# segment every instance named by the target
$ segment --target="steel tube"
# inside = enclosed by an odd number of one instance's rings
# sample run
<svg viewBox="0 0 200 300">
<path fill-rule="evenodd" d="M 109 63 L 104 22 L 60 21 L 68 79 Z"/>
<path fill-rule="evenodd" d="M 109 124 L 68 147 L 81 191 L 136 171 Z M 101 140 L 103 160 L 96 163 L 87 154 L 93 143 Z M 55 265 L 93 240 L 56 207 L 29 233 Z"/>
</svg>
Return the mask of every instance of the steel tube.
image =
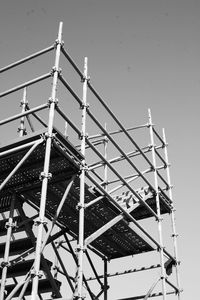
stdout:
<svg viewBox="0 0 200 300">
<path fill-rule="evenodd" d="M 60 264 L 63 271 L 64 275 L 66 278 L 70 287 L 72 292 L 74 293 L 74 287 L 71 281 L 71 279 L 65 267 L 65 264 L 64 264 L 62 259 L 61 258 L 57 249 L 54 243 L 52 241 L 52 246 L 56 255 L 57 258 Z"/>
<path fill-rule="evenodd" d="M 138 150 L 142 155 L 147 162 L 148 162 L 151 167 L 152 165 L 152 163 L 151 162 L 143 152 L 137 144 L 126 130 L 119 120 L 116 117 L 113 113 L 108 106 L 98 94 L 94 88 L 92 86 L 90 82 L 88 82 L 88 86 L 89 88 L 92 92 L 97 98 L 107 111 L 115 121 L 121 129 L 125 134 Z"/>
<path fill-rule="evenodd" d="M 1 184 L 0 187 L 0 191 L 2 190 L 7 183 L 11 178 L 18 170 L 22 165 L 35 149 L 37 146 L 43 142 L 43 139 L 41 139 L 37 142 L 34 142 L 36 143 L 32 146 L 21 160 L 10 173 L 4 180 Z"/>
<path fill-rule="evenodd" d="M 0 291 L 0 300 L 4 300 L 4 296 L 6 281 L 7 271 L 9 260 L 10 243 L 12 234 L 13 219 L 14 215 L 15 201 L 15 195 L 13 195 L 10 210 L 8 222 L 7 227 L 6 244 L 5 242 L 4 258 L 3 263 L 1 280 Z"/>
<path fill-rule="evenodd" d="M 107 275 L 108 279 L 110 277 L 120 276 L 129 274 L 133 273 L 138 272 L 149 270 L 155 269 L 156 268 L 160 268 L 160 266 L 158 263 L 157 265 L 153 265 L 148 267 L 144 267 L 137 269 L 131 269 L 120 272 L 112 273 L 108 273 Z M 87 278 L 87 282 L 88 281 L 96 280 L 96 277 L 91 277 Z M 104 275 L 99 275 L 99 279 L 103 279 L 104 277 Z"/>
<path fill-rule="evenodd" d="M 91 118 L 96 124 L 105 134 L 112 143 L 117 149 L 126 159 L 129 163 L 140 175 L 144 181 L 145 182 L 154 190 L 154 188 L 150 183 L 141 173 L 138 168 L 137 168 L 126 154 L 118 145 L 113 139 L 107 132 L 99 122 L 92 114 L 88 109 L 87 112 L 88 114 Z M 154 167 L 153 166 L 152 163 L 150 161 L 150 166 Z M 91 142 L 90 145 L 92 145 Z M 139 150 L 140 152 L 142 151 L 140 150 Z M 88 139 L 87 141 L 89 142 Z M 143 151 L 142 153 L 144 154 Z"/>
<path fill-rule="evenodd" d="M 82 163 L 82 167 L 80 177 L 80 191 L 79 212 L 79 225 L 78 246 L 78 260 L 77 281 L 77 289 L 75 292 L 76 297 L 81 300 L 82 298 L 83 273 L 84 248 L 85 245 L 84 240 L 84 213 L 85 207 L 84 209 L 85 201 L 85 170 L 86 164 L 85 159 L 83 159 Z M 84 62 L 84 69 L 83 90 L 83 101 L 81 106 L 82 112 L 82 117 L 81 128 L 82 132 L 81 139 L 81 152 L 84 158 L 85 157 L 86 134 L 86 116 L 87 110 L 86 112 L 87 102 L 87 86 L 88 62 L 87 57 L 85 57 Z"/>
<path fill-rule="evenodd" d="M 180 281 L 179 271 L 178 258 L 178 253 L 177 240 L 177 236 L 175 220 L 175 212 L 173 198 L 171 180 L 169 166 L 169 161 L 167 147 L 167 143 L 166 138 L 165 131 L 163 128 L 163 135 L 164 147 L 164 151 L 166 163 L 166 167 L 167 177 L 169 189 L 169 197 L 172 202 L 171 218 L 172 230 L 172 234 L 174 251 L 174 255 L 176 259 L 177 263 L 176 264 L 176 279 L 178 290 L 178 300 L 180 300 L 181 299 L 180 294 L 180 286 L 181 288 Z"/>
<path fill-rule="evenodd" d="M 59 78 L 60 80 L 67 89 L 71 94 L 78 102 L 80 105 L 80 106 L 82 105 L 82 101 L 79 96 L 75 93 L 68 83 L 61 74 L 59 74 Z"/>
<path fill-rule="evenodd" d="M 166 274 L 164 264 L 164 253 L 163 251 L 164 245 L 163 245 L 162 228 L 161 212 L 160 207 L 159 191 L 158 182 L 158 172 L 156 166 L 156 155 L 154 141 L 154 135 L 152 121 L 151 112 L 149 108 L 148 112 L 149 116 L 149 125 L 150 133 L 152 156 L 153 163 L 154 169 L 154 177 L 156 196 L 156 207 L 158 218 L 157 220 L 158 224 L 158 230 L 159 242 L 161 247 L 159 249 L 160 258 L 161 272 L 162 287 L 163 299 L 164 300 L 166 299 L 166 283 L 165 278 L 166 280 Z"/>
<path fill-rule="evenodd" d="M 102 289 L 103 285 L 102 282 L 100 280 L 97 272 L 90 256 L 89 255 L 88 251 L 86 251 L 86 256 L 92 269 L 97 281 L 98 281 Z"/>
<path fill-rule="evenodd" d="M 153 125 L 153 131 L 157 137 L 163 145 L 164 147 L 164 141 L 155 129 Z"/>
<path fill-rule="evenodd" d="M 26 87 L 34 84 L 41 81 L 46 79 L 52 76 L 52 73 L 50 72 L 48 73 L 47 73 L 34 79 L 33 79 L 22 84 L 8 90 L 2 93 L 0 93 L 0 98 L 1 98 L 10 94 Z"/>
<path fill-rule="evenodd" d="M 42 253 L 45 247 L 50 236 L 56 222 L 59 216 L 61 210 L 63 206 L 68 195 L 74 181 L 75 176 L 73 176 L 68 185 L 63 195 L 56 212 L 54 217 L 52 221 L 51 222 L 51 226 L 45 236 L 45 239 L 42 245 L 41 252 Z"/>
<path fill-rule="evenodd" d="M 52 45 L 48 47 L 35 53 L 24 58 L 6 66 L 0 69 L 0 73 L 2 73 L 12 68 L 22 64 L 32 59 L 37 57 L 54 49 L 55 45 Z"/>
<path fill-rule="evenodd" d="M 41 250 L 44 224 L 46 203 L 49 175 L 50 155 L 51 151 L 53 126 L 55 106 L 56 106 L 56 94 L 58 78 L 59 68 L 59 62 L 61 49 L 62 39 L 62 30 L 63 24 L 61 21 L 59 25 L 58 37 L 56 45 L 55 65 L 53 74 L 53 78 L 51 95 L 51 99 L 49 107 L 49 115 L 47 135 L 46 144 L 43 173 L 44 175 L 42 180 L 41 197 L 40 205 L 39 218 L 37 237 L 35 256 L 34 269 L 35 275 L 33 279 L 32 287 L 31 300 L 36 300 L 37 296 L 39 275 L 41 255 Z"/>
<path fill-rule="evenodd" d="M 78 135 L 79 136 L 81 136 L 81 131 L 78 129 L 77 128 L 72 122 L 62 111 L 59 107 L 56 107 L 56 111 L 61 115 L 59 116 L 62 116 L 64 120 L 68 122 L 68 123 L 74 130 Z"/>
<path fill-rule="evenodd" d="M 148 124 L 143 124 L 145 125 L 141 125 L 134 127 L 127 128 L 124 130 L 128 131 L 130 131 L 134 130 L 148 127 Z M 88 138 L 89 140 L 98 138 L 106 136 L 103 134 L 96 134 L 98 135 L 89 136 Z M 123 133 L 123 130 L 117 130 L 115 131 L 109 132 L 109 135 L 114 135 L 119 133 Z"/>
<path fill-rule="evenodd" d="M 1 121 L 0 120 L 0 125 L 3 125 L 10 122 L 18 119 L 24 116 L 26 116 L 33 113 L 34 112 L 36 112 L 44 109 L 48 107 L 48 104 L 43 104 L 41 105 L 36 107 L 29 110 L 27 110 L 24 112 L 8 118 Z"/>
<path fill-rule="evenodd" d="M 81 78 L 82 80 L 84 76 L 81 71 L 73 60 L 70 56 L 66 51 L 63 46 L 62 46 L 61 50 L 64 55 L 76 71 L 79 75 Z"/>
<path fill-rule="evenodd" d="M 22 137 L 24 135 L 25 131 L 25 122 L 24 117 L 25 116 L 21 117 L 20 122 L 19 132 L 19 136 Z M 26 96 L 27 92 L 25 87 L 23 93 L 23 98 L 21 102 L 22 112 L 23 113 L 25 112 L 26 108 Z"/>
<path fill-rule="evenodd" d="M 94 163 L 88 166 L 89 170 L 94 169 L 92 168 L 97 168 L 102 167 L 105 163 L 101 161 L 98 161 L 100 162 Z M 110 163 L 114 163 L 119 162 L 125 159 L 125 157 L 121 155 L 121 156 L 116 157 L 109 160 Z M 130 158 L 135 157 L 141 154 L 136 150 L 137 151 L 132 151 L 125 154 Z M 143 149 L 145 153 L 147 153 L 151 151 L 148 146 L 141 148 Z M 162 147 L 163 146 L 157 146 L 156 149 L 158 149 Z M 95 143 L 92 144 L 95 145 Z"/>
<path fill-rule="evenodd" d="M 42 140 L 40 139 L 36 141 L 35 141 L 25 144 L 19 146 L 8 150 L 4 151 L 0 153 L 0 157 L 2 157 L 15 152 L 22 150 L 34 145 L 36 142 Z"/>
</svg>

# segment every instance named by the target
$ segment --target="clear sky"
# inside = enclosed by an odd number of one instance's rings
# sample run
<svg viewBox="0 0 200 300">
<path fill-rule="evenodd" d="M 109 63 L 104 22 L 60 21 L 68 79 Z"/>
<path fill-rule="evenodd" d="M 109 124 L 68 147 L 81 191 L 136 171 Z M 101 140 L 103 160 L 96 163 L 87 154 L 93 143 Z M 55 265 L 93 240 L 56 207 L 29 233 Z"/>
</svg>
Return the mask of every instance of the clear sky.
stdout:
<svg viewBox="0 0 200 300">
<path fill-rule="evenodd" d="M 81 66 L 84 56 L 89 56 L 89 73 L 94 84 L 126 126 L 142 123 L 147 120 L 147 108 L 151 108 L 154 122 L 160 128 L 165 127 L 169 144 L 169 150 L 172 180 L 174 185 L 174 198 L 177 210 L 177 227 L 179 234 L 179 254 L 182 262 L 181 273 L 181 280 L 184 291 L 182 300 L 199 299 L 199 249 L 200 243 L 198 231 L 200 229 L 199 218 L 200 201 L 198 192 L 200 163 L 199 156 L 200 143 L 199 139 L 200 87 L 200 0 L 194 0 L 83 0 L 12 0 L 1 0 L 0 7 L 0 65 L 3 66 L 15 60 L 30 54 L 49 45 L 56 39 L 59 20 L 64 22 L 64 28 L 63 38 L 65 42 L 65 46 L 73 57 Z M 0 81 L 1 92 L 6 88 Z"/>
</svg>

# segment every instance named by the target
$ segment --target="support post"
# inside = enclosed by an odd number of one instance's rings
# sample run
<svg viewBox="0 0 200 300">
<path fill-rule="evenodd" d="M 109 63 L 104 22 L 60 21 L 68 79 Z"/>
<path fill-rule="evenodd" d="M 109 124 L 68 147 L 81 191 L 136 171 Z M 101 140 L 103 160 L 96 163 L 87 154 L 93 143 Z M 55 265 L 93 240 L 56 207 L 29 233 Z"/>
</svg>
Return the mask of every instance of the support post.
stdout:
<svg viewBox="0 0 200 300">
<path fill-rule="evenodd" d="M 4 296 L 6 281 L 8 264 L 9 262 L 10 240 L 11 242 L 12 229 L 14 225 L 13 222 L 14 213 L 15 201 L 15 195 L 13 195 L 10 209 L 9 219 L 7 225 L 7 232 L 5 248 L 4 255 L 4 260 L 2 264 L 2 274 L 0 292 L 0 300 L 4 300 Z"/>
<path fill-rule="evenodd" d="M 25 117 L 23 117 L 25 116 L 21 117 L 20 122 L 20 126 L 18 130 L 19 132 L 19 136 L 22 137 L 25 133 L 26 132 L 24 123 L 25 121 Z M 23 93 L 23 99 L 21 101 L 20 105 L 22 108 L 22 112 L 23 114 L 26 110 L 26 100 L 27 90 L 25 86 Z"/>
<path fill-rule="evenodd" d="M 84 246 L 84 219 L 85 191 L 85 171 L 86 163 L 84 158 L 82 162 L 82 168 L 80 178 L 80 192 L 79 213 L 79 228 L 78 247 L 77 252 L 78 250 L 78 261 L 77 280 L 75 292 L 75 295 L 77 298 L 79 300 L 83 299 L 82 289 L 83 279 L 83 268 Z M 83 90 L 83 99 L 81 107 L 82 111 L 82 122 L 81 127 L 82 125 L 81 147 L 81 152 L 84 157 L 85 157 L 86 133 L 86 116 L 87 100 L 86 102 L 87 96 L 87 80 L 88 82 L 87 73 L 87 67 L 88 69 L 87 62 L 87 57 L 85 57 L 84 64 Z"/>
<path fill-rule="evenodd" d="M 52 86 L 51 97 L 49 103 L 49 113 L 48 128 L 46 140 L 46 144 L 44 164 L 44 169 L 42 179 L 41 198 L 40 205 L 39 218 L 37 236 L 36 248 L 35 252 L 34 273 L 32 288 L 31 300 L 36 300 L 38 292 L 38 286 L 40 266 L 41 254 L 42 240 L 43 232 L 45 217 L 45 211 L 47 192 L 48 183 L 49 177 L 49 173 L 50 157 L 53 134 L 52 136 L 55 107 L 57 99 L 56 100 L 57 81 L 58 83 L 59 65 L 60 56 L 62 41 L 62 29 L 64 23 L 60 22 L 58 36 L 56 43 L 56 48 L 55 65 L 53 69 L 53 81 Z"/>
<path fill-rule="evenodd" d="M 178 260 L 178 253 L 177 240 L 177 236 L 175 220 L 175 211 L 173 199 L 172 190 L 171 180 L 169 167 L 169 163 L 167 147 L 167 143 L 166 138 L 165 131 L 163 128 L 163 132 L 164 150 L 166 164 L 166 168 L 167 176 L 169 197 L 172 202 L 172 207 L 170 215 L 171 215 L 172 233 L 173 242 L 174 250 L 174 255 L 177 262 L 176 265 L 176 279 L 178 290 L 179 291 L 177 295 L 178 295 L 178 300 L 180 300 L 180 287 L 181 289 L 180 282 Z"/>
<path fill-rule="evenodd" d="M 104 166 L 104 187 L 107 192 L 108 184 L 108 167 L 106 163 Z M 104 156 L 107 161 L 107 155 L 108 139 L 106 135 L 104 138 Z M 105 131 L 106 129 L 106 123 L 105 125 Z"/>
<path fill-rule="evenodd" d="M 108 269 L 107 271 L 108 267 L 108 262 L 106 258 L 104 258 L 104 300 L 107 300 L 108 298 L 108 278 L 107 273 L 108 275 Z"/>
<path fill-rule="evenodd" d="M 151 113 L 150 108 L 148 111 L 149 117 L 149 121 L 150 137 L 151 141 L 152 157 L 154 172 L 154 179 L 156 198 L 156 207 L 158 219 L 157 220 L 158 228 L 159 242 L 160 246 L 158 250 L 159 250 L 160 256 L 161 273 L 162 287 L 163 300 L 166 300 L 166 285 L 165 276 L 166 278 L 164 263 L 164 250 L 162 232 L 162 222 L 160 208 L 159 192 L 158 183 L 158 173 L 156 165 L 156 157 L 154 140 L 153 127 Z"/>
</svg>

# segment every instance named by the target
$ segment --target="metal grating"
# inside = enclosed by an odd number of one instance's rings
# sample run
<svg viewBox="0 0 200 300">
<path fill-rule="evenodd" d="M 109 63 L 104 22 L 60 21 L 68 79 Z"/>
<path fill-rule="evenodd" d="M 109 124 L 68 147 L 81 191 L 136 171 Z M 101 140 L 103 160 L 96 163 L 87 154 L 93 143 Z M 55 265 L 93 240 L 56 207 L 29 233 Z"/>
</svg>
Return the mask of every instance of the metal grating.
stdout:
<svg viewBox="0 0 200 300">
<path fill-rule="evenodd" d="M 63 194 L 71 177 L 79 172 L 82 156 L 58 131 L 54 130 L 55 136 L 51 151 L 50 173 L 52 173 L 52 178 L 49 182 L 48 188 L 46 212 L 53 217 Z M 155 250 L 145 240 L 130 228 L 125 220 L 122 220 L 108 230 L 98 238 L 92 242 L 92 246 L 111 259 L 114 258 L 137 254 L 148 251 Z M 4 188 L 4 195 L 12 189 L 19 194 L 39 207 L 40 201 L 41 182 L 39 178 L 40 174 L 43 170 L 43 166 L 45 153 L 45 142 L 38 146 Z M 85 239 L 114 218 L 119 215 L 120 211 L 105 198 L 85 210 Z M 74 182 L 66 200 L 63 208 L 58 219 L 59 223 L 66 227 L 78 237 L 78 222 L 79 218 L 78 214 L 77 205 L 79 201 L 80 191 L 78 177 Z M 0 158 L 0 184 L 23 157 L 28 150 L 26 149 L 22 150 L 18 150 L 11 153 Z M 6 151 L 33 141 L 38 141 L 45 132 L 40 132 L 16 141 L 16 142 L 2 147 L 0 151 Z M 85 188 L 85 202 L 87 203 L 99 196 L 99 192 L 93 191 L 86 185 Z"/>
</svg>

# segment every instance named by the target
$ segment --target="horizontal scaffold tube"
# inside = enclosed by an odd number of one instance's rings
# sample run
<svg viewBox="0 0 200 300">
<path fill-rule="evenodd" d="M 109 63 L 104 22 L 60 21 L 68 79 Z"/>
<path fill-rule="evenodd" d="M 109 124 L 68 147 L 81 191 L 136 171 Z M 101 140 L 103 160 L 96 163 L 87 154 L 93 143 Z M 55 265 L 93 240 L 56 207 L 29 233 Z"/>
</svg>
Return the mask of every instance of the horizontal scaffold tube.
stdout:
<svg viewBox="0 0 200 300">
<path fill-rule="evenodd" d="M 136 296 L 128 298 L 118 299 L 116 300 L 137 300 L 141 299 L 144 300 L 146 295 L 139 295 L 141 296 Z M 152 297 L 150 298 L 155 297 L 160 297 L 164 294 L 161 292 L 159 293 L 154 293 L 149 296 L 149 298 Z M 165 293 L 168 295 L 176 294 L 175 293 L 174 291 L 173 291 Z"/>
<path fill-rule="evenodd" d="M 129 269 L 124 271 L 113 273 L 109 273 L 108 272 L 107 277 L 113 277 L 117 276 L 124 275 L 132 273 L 139 272 L 143 271 L 150 270 L 157 268 L 160 268 L 160 264 L 156 264 L 158 265 L 152 265 L 148 267 L 143 267 L 136 269 Z M 90 277 L 86 279 L 88 280 L 86 281 L 90 281 L 98 279 L 95 277 Z M 104 278 L 104 275 L 99 275 L 98 278 L 100 279 Z"/>
<path fill-rule="evenodd" d="M 139 125 L 135 127 L 127 128 L 124 130 L 129 131 L 130 131 L 134 130 L 148 127 L 148 124 L 143 124 L 145 125 Z M 105 137 L 105 134 L 101 133 L 102 134 L 93 135 L 88 137 L 88 139 L 95 139 L 101 137 Z M 116 134 L 123 133 L 123 131 L 121 128 L 120 130 L 116 130 L 116 131 L 109 132 L 110 135 L 114 135 Z"/>
<path fill-rule="evenodd" d="M 34 84 L 41 81 L 46 79 L 52 76 L 52 73 L 50 72 L 48 73 L 47 73 L 36 78 L 26 82 L 22 84 L 8 90 L 4 92 L 0 93 L 0 98 L 1 98 L 10 94 L 26 87 Z"/>
<path fill-rule="evenodd" d="M 22 113 L 20 113 L 11 117 L 8 118 L 1 121 L 0 120 L 0 125 L 2 125 L 18 119 L 24 116 L 26 116 L 32 114 L 34 112 L 40 111 L 48 107 L 48 104 L 46 103 L 26 111 Z"/>
<path fill-rule="evenodd" d="M 15 62 L 4 67 L 0 69 L 0 73 L 2 73 L 8 70 L 24 63 L 45 53 L 46 53 L 54 49 L 54 45 L 52 45 L 48 47 L 35 53 L 24 58 Z"/>
<path fill-rule="evenodd" d="M 117 157 L 116 157 L 109 160 L 110 163 L 114 163 L 119 162 L 125 159 L 126 158 L 122 155 Z M 128 153 L 125 154 L 130 158 L 141 155 L 139 151 L 137 149 L 136 151 L 132 151 Z M 90 168 L 97 168 L 101 167 L 106 164 L 105 163 L 101 161 L 99 161 L 99 162 L 91 164 L 89 167 Z M 144 151 L 144 153 L 147 153 L 151 151 L 149 147 L 150 146 L 147 146 L 142 148 Z M 163 146 L 157 146 L 156 149 L 158 149 L 162 147 Z M 95 145 L 95 143 L 92 144 Z"/>
<path fill-rule="evenodd" d="M 155 191 L 155 190 L 151 183 L 146 179 L 135 165 L 126 154 L 115 141 L 108 133 L 103 127 L 93 114 L 87 109 L 87 112 L 90 117 L 94 122 L 105 134 L 112 143 L 116 148 L 125 158 L 129 163 L 138 173 L 144 181 L 145 182 L 151 187 L 151 189 Z M 105 161 L 103 156 L 100 158 Z M 143 155 L 145 154 L 142 151 Z M 151 162 L 150 165 L 151 166 L 152 166 Z M 92 145 L 91 142 L 90 145 Z M 141 149 L 140 152 L 141 154 Z"/>
</svg>

